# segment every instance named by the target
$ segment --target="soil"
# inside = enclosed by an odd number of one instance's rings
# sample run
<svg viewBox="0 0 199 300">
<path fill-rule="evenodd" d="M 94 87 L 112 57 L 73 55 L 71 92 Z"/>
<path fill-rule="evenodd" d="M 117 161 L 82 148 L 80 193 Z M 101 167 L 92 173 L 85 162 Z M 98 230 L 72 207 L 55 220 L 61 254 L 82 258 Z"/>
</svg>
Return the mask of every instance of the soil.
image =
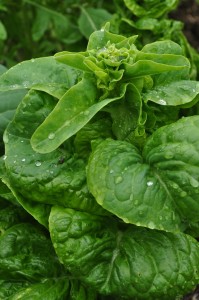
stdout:
<svg viewBox="0 0 199 300">
<path fill-rule="evenodd" d="M 199 2 L 196 1 L 198 0 L 181 0 L 181 2 L 177 9 L 171 13 L 170 14 L 169 16 L 174 19 L 182 21 L 184 24 L 184 33 L 191 45 L 198 51 L 199 51 Z"/>
</svg>

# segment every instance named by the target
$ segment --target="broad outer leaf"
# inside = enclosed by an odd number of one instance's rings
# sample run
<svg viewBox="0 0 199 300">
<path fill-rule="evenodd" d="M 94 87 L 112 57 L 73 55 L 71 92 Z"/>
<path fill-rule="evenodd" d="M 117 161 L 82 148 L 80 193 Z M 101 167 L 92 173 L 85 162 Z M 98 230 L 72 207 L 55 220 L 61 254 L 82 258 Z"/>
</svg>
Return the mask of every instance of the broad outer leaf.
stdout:
<svg viewBox="0 0 199 300">
<path fill-rule="evenodd" d="M 129 224 L 125 229 L 118 229 L 114 219 L 102 217 L 98 217 L 90 214 L 63 208 L 64 207 L 53 207 L 50 217 L 50 232 L 54 247 L 60 260 L 71 273 L 103 294 L 114 295 L 119 297 L 119 299 L 145 299 L 149 300 L 160 299 L 175 299 L 181 295 L 192 289 L 199 279 L 199 252 L 198 243 L 192 238 L 182 233 L 178 234 L 167 233 L 138 227 Z"/>
<path fill-rule="evenodd" d="M 11 120 L 18 105 L 23 98 L 27 92 L 27 90 L 23 89 L 19 89 L 21 90 L 11 90 L 3 92 L 0 92 L 0 136 L 2 136 L 5 129 L 8 124 Z M 1 144 L 1 139 L 0 142 Z"/>
<path fill-rule="evenodd" d="M 191 102 L 199 93 L 199 82 L 195 81 L 186 80 L 182 80 L 180 81 L 175 81 L 167 84 L 159 85 L 158 85 L 151 90 L 147 91 L 144 95 L 144 102 L 151 101 L 161 105 L 169 105 L 174 106 L 186 104 Z"/>
<path fill-rule="evenodd" d="M 17 90 L 27 88 L 25 89 L 35 88 L 33 89 L 44 91 L 58 98 L 59 98 L 65 93 L 67 89 L 74 85 L 77 79 L 78 75 L 77 71 L 71 68 L 56 61 L 54 57 L 43 57 L 29 60 L 18 64 L 11 68 L 0 77 L 0 91 Z"/>
<path fill-rule="evenodd" d="M 86 183 L 86 179 L 85 162 L 81 159 L 77 158 L 72 151 L 70 152 L 71 147 L 70 142 L 64 147 L 47 154 L 41 154 L 34 151 L 30 144 L 30 138 L 37 127 L 53 109 L 56 103 L 54 98 L 45 93 L 32 90 L 26 96 L 20 104 L 17 110 L 14 118 L 7 128 L 4 136 L 5 148 L 5 152 L 4 161 L 6 170 L 4 171 L 3 180 L 15 196 L 18 202 L 43 225 L 48 226 L 48 215 L 51 204 L 57 204 L 69 207 L 81 209 L 95 213 L 105 211 L 97 203 L 93 197 L 89 192 Z"/>
<path fill-rule="evenodd" d="M 151 136 L 146 143 L 142 154 L 132 145 L 126 142 L 110 140 L 103 141 L 94 151 L 90 158 L 87 170 L 87 180 L 89 189 L 96 199 L 99 204 L 128 223 L 169 231 L 183 230 L 187 226 L 183 223 L 199 222 L 199 116 L 192 116 L 180 120 L 173 124 L 162 127 Z"/>
</svg>

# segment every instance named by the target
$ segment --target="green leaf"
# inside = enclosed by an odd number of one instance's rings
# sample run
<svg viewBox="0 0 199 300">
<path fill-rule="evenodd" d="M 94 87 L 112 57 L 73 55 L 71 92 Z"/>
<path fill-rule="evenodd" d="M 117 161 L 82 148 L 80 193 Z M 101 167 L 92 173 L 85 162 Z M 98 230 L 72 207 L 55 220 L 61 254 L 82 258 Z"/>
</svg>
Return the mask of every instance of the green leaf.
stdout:
<svg viewBox="0 0 199 300">
<path fill-rule="evenodd" d="M 91 50 L 95 49 L 98 50 L 106 46 L 107 43 L 113 44 L 124 43 L 129 42 L 129 39 L 124 36 L 116 34 L 109 32 L 110 23 L 106 23 L 103 29 L 93 32 L 90 36 L 87 47 L 87 50 Z M 130 39 L 131 43 L 133 43 L 137 37 L 138 36 L 132 36 Z"/>
<path fill-rule="evenodd" d="M 140 1 L 136 0 L 124 0 L 124 2 L 128 9 L 135 15 L 139 17 L 146 16 L 148 16 L 156 18 L 160 17 L 174 9 L 175 9 L 178 3 L 178 0 L 172 0 L 166 1 L 168 0 L 158 1 L 159 0 L 149 1 L 145 0 L 140 3 Z"/>
<path fill-rule="evenodd" d="M 0 40 L 6 40 L 7 38 L 7 32 L 5 27 L 3 23 L 0 21 Z"/>
<path fill-rule="evenodd" d="M 21 222 L 27 221 L 29 216 L 21 207 L 14 205 L 5 200 L 1 200 L 0 198 L 0 236 L 8 229 L 14 225 Z"/>
<path fill-rule="evenodd" d="M 80 52 L 76 53 L 65 51 L 61 52 L 60 52 L 56 54 L 55 55 L 55 59 L 60 62 L 72 67 L 78 69 L 82 71 L 91 72 L 90 70 L 84 63 L 85 58 L 88 54 L 85 52 Z"/>
<path fill-rule="evenodd" d="M 33 41 L 39 41 L 41 39 L 48 28 L 48 27 L 50 20 L 50 16 L 49 12 L 43 9 L 38 8 L 36 11 L 36 17 L 33 24 L 32 29 L 32 35 Z"/>
<path fill-rule="evenodd" d="M 44 278 L 57 277 L 60 273 L 62 269 L 56 257 L 50 241 L 40 229 L 34 224 L 34 225 L 27 223 L 22 223 L 13 226 L 8 229 L 0 238 L 0 278 L 5 280 L 16 279 L 23 279 L 36 281 L 44 279 Z"/>
<path fill-rule="evenodd" d="M 107 140 L 101 143 L 94 151 L 90 158 L 87 170 L 87 180 L 89 189 L 100 205 L 124 220 L 125 222 L 147 227 L 170 231 L 184 230 L 187 227 L 186 222 L 199 222 L 199 207 L 198 203 L 199 183 L 199 152 L 199 116 L 194 116 L 181 119 L 174 124 L 167 125 L 155 131 L 145 144 L 142 155 L 133 145 L 125 142 L 111 140 Z"/>
<path fill-rule="evenodd" d="M 81 32 L 80 32 L 78 27 L 72 24 L 67 16 L 56 12 L 56 14 L 52 14 L 52 17 L 51 15 L 54 25 L 55 29 L 55 33 L 58 38 L 63 42 L 67 44 L 72 44 L 78 42 L 80 39 L 81 41 L 82 36 Z"/>
<path fill-rule="evenodd" d="M 88 159 L 89 156 L 91 151 L 91 142 L 93 145 L 93 142 L 97 140 L 97 142 L 109 137 L 113 137 L 112 128 L 112 123 L 110 119 L 105 117 L 95 116 L 99 118 L 99 119 L 90 122 L 83 127 L 76 135 L 74 140 L 75 152 L 77 152 L 79 156 Z"/>
<path fill-rule="evenodd" d="M 70 137 L 75 134 L 92 119 L 93 116 L 103 108 L 112 102 L 121 99 L 125 93 L 126 85 L 122 86 L 119 91 L 118 96 L 112 98 L 108 98 L 98 102 L 98 96 L 96 84 L 92 77 L 84 77 L 83 80 L 69 90 L 58 103 L 55 108 L 49 116 L 45 120 L 40 127 L 36 130 L 31 139 L 31 144 L 34 150 L 42 153 L 46 153 L 50 152 L 54 150 Z M 53 122 L 56 118 L 57 122 Z"/>
<path fill-rule="evenodd" d="M 44 91 L 49 94 L 59 98 L 65 93 L 67 89 L 74 85 L 77 79 L 78 75 L 77 71 L 69 67 L 59 63 L 52 57 L 46 57 L 42 58 L 37 58 L 22 62 L 11 68 L 0 77 L 0 91 L 16 90 L 23 89 L 32 89 Z"/>
<path fill-rule="evenodd" d="M 54 98 L 42 92 L 32 90 L 28 93 L 20 104 L 17 110 L 14 118 L 7 128 L 4 136 L 5 146 L 5 168 L 3 180 L 12 192 L 18 201 L 35 219 L 48 228 L 48 217 L 50 208 L 52 204 L 59 204 L 65 206 L 88 211 L 95 213 L 104 214 L 104 210 L 99 206 L 88 191 L 86 184 L 86 173 L 85 169 L 86 165 L 83 160 L 74 155 L 72 141 L 70 141 L 61 148 L 48 154 L 41 154 L 33 150 L 30 144 L 30 138 L 37 127 L 53 109 L 55 105 Z M 31 122 L 32 126 L 28 126 Z"/>
<path fill-rule="evenodd" d="M 78 20 L 78 24 L 81 32 L 88 40 L 89 38 L 89 37 L 94 31 L 98 30 L 108 21 L 112 18 L 112 16 L 108 11 L 104 9 L 88 7 L 88 8 L 81 6 L 81 12 L 80 16 Z"/>
<path fill-rule="evenodd" d="M 0 136 L 2 136 L 4 131 L 7 126 L 9 122 L 13 117 L 16 109 L 18 105 L 25 95 L 26 95 L 27 91 L 28 90 L 22 89 L 18 90 L 10 90 L 2 92 L 0 92 Z"/>
<path fill-rule="evenodd" d="M 176 81 L 166 84 L 162 85 L 158 85 L 154 87 L 150 90 L 143 94 L 143 98 L 145 102 L 151 101 L 161 105 L 169 105 L 174 106 L 187 104 L 193 101 L 195 98 L 199 93 L 199 82 L 195 81 L 186 80 L 182 80 L 180 81 Z"/>
<path fill-rule="evenodd" d="M 26 300 L 33 300 L 31 299 L 38 300 L 65 300 L 66 298 L 67 293 L 69 289 L 69 281 L 65 278 L 59 278 L 57 279 L 48 279 L 41 283 L 37 283 L 22 289 L 9 298 L 9 300 L 19 300 L 17 299 Z"/>
<path fill-rule="evenodd" d="M 20 290 L 24 288 L 27 288 L 31 283 L 27 281 L 21 280 L 11 280 L 7 279 L 9 280 L 0 280 L 0 299 L 10 299 L 11 296 L 16 293 Z"/>
<path fill-rule="evenodd" d="M 181 233 L 177 234 L 167 233 L 137 227 L 130 225 L 126 228 L 119 225 L 114 219 L 102 217 L 98 217 L 87 213 L 66 209 L 62 207 L 53 207 L 49 221 L 51 238 L 59 258 L 68 270 L 75 276 L 79 277 L 84 282 L 98 291 L 102 294 L 109 295 L 126 299 L 145 299 L 149 300 L 156 299 L 174 299 L 178 296 L 192 289 L 199 279 L 199 254 L 198 243 L 192 238 L 187 235 Z"/>
</svg>

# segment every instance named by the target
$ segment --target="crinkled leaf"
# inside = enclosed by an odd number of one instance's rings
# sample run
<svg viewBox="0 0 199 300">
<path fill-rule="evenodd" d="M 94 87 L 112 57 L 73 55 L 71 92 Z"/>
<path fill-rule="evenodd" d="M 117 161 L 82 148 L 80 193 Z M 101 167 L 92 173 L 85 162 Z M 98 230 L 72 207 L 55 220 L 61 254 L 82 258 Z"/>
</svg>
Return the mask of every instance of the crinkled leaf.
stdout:
<svg viewBox="0 0 199 300">
<path fill-rule="evenodd" d="M 112 128 L 112 123 L 110 119 L 106 116 L 106 118 L 102 116 L 103 117 L 99 117 L 99 119 L 90 122 L 83 127 L 76 135 L 74 141 L 75 150 L 81 158 L 82 157 L 88 159 L 89 156 L 91 151 L 91 142 L 96 141 L 94 140 L 100 141 L 104 139 L 109 137 L 113 137 Z"/>
<path fill-rule="evenodd" d="M 6 279 L 25 279 L 37 281 L 46 278 L 57 277 L 60 273 L 62 269 L 59 263 L 52 247 L 51 242 L 41 230 L 37 226 L 26 223 L 22 223 L 13 226 L 6 230 L 4 234 L 0 238 L 0 278 L 5 280 Z"/>
<path fill-rule="evenodd" d="M 122 43 L 123 47 L 124 46 L 123 44 L 129 43 L 129 39 L 124 36 L 115 34 L 110 32 L 109 31 L 110 24 L 108 23 L 106 23 L 106 24 L 102 30 L 100 30 L 93 32 L 90 36 L 87 47 L 87 50 L 94 50 L 92 49 L 98 50 L 106 46 L 107 42 L 108 42 L 111 44 L 115 44 Z M 134 36 L 130 38 L 131 43 L 133 43 L 137 37 L 138 36 Z"/>
<path fill-rule="evenodd" d="M 100 29 L 104 24 L 106 22 L 110 20 L 112 16 L 107 10 L 98 8 L 88 7 L 83 7 L 82 5 L 81 9 L 81 13 L 80 16 L 78 20 L 78 23 L 81 33 L 88 39 L 92 32 L 93 32 Z"/>
<path fill-rule="evenodd" d="M 115 295 L 125 299 L 145 299 L 149 300 L 156 299 L 173 299 L 191 289 L 199 281 L 199 254 L 197 242 L 192 238 L 182 233 L 178 234 L 167 233 L 138 227 L 130 225 L 125 229 L 118 229 L 118 224 L 113 219 L 95 216 L 90 214 L 63 208 L 64 207 L 53 207 L 49 220 L 51 237 L 54 246 L 60 260 L 73 275 L 79 277 L 83 281 L 103 294 Z"/>
<path fill-rule="evenodd" d="M 4 200 L 1 200 L 0 198 L 0 236 L 9 228 L 18 223 L 23 222 L 31 218 L 30 217 L 20 206 L 18 206 L 14 205 Z"/>
<path fill-rule="evenodd" d="M 115 214 L 126 222 L 138 225 L 170 231 L 183 230 L 184 226 L 183 223 L 195 222 L 199 221 L 199 207 L 198 203 L 199 191 L 199 152 L 199 117 L 195 116 L 182 119 L 173 124 L 162 127 L 155 131 L 145 144 L 142 155 L 133 145 L 128 143 L 119 141 L 109 140 L 103 142 L 98 146 L 90 157 L 90 161 L 87 170 L 87 180 L 89 189 L 99 203 L 106 209 Z"/>
<path fill-rule="evenodd" d="M 68 89 L 75 84 L 78 77 L 78 72 L 68 66 L 61 64 L 54 59 L 54 57 L 44 57 L 42 58 L 37 58 L 22 62 L 11 68 L 0 77 L 0 91 L 17 90 L 26 88 L 27 89 L 34 88 L 32 89 L 44 91 L 58 98 L 60 98 L 66 91 Z"/>
<path fill-rule="evenodd" d="M 124 2 L 128 9 L 135 15 L 139 17 L 145 16 L 149 16 L 157 18 L 162 16 L 166 13 L 170 12 L 170 11 L 175 9 L 179 1 L 180 0 L 168 0 L 170 1 L 165 0 L 161 1 L 157 0 L 150 1 L 146 0 L 139 2 L 141 1 L 135 0 L 124 0 Z"/>
<path fill-rule="evenodd" d="M 21 289 L 21 290 L 10 297 L 9 300 L 19 300 L 17 299 L 25 300 L 33 300 L 31 299 L 38 300 L 65 300 L 69 289 L 69 281 L 65 278 L 61 278 L 56 279 L 50 279 L 43 281 L 45 282 L 33 284 L 25 288 Z"/>
<path fill-rule="evenodd" d="M 20 290 L 24 288 L 27 288 L 31 283 L 29 281 L 19 280 L 11 280 L 7 279 L 9 280 L 0 280 L 0 299 L 10 299 L 11 296 L 16 293 Z"/>
</svg>

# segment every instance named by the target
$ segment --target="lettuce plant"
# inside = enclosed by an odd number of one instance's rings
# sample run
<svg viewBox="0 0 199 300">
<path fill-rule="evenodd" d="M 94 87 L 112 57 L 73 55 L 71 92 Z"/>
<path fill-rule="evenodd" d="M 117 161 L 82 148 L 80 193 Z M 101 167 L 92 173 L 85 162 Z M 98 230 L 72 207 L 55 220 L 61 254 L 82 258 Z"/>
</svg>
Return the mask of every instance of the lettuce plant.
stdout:
<svg viewBox="0 0 199 300">
<path fill-rule="evenodd" d="M 51 299 L 65 299 L 70 291 L 70 287 L 74 287 L 72 299 L 141 299 L 178 299 L 193 288 L 199 281 L 199 246 L 196 239 L 199 233 L 199 117 L 197 113 L 199 94 L 199 82 L 190 79 L 190 63 L 180 46 L 171 40 L 159 41 L 148 44 L 139 50 L 135 45 L 137 36 L 128 37 L 111 33 L 107 23 L 103 28 L 91 34 L 86 51 L 82 52 L 61 52 L 52 57 L 40 58 L 24 62 L 10 69 L 0 77 L 0 90 L 5 93 L 26 90 L 26 95 L 21 100 L 14 116 L 9 123 L 4 134 L 5 153 L 1 161 L 1 174 L 2 182 L 0 190 L 5 199 L 11 198 L 14 205 L 21 206 L 48 231 L 61 268 L 58 275 L 53 276 L 63 279 L 54 285 L 51 278 L 42 273 L 45 281 L 36 281 L 36 289 L 41 290 L 41 295 L 51 286 Z M 15 299 L 23 294 L 24 286 L 19 291 Z M 3 244 L 4 234 L 0 240 L 0 249 Z M 5 273 L 3 280 L 8 280 Z"/>
</svg>

